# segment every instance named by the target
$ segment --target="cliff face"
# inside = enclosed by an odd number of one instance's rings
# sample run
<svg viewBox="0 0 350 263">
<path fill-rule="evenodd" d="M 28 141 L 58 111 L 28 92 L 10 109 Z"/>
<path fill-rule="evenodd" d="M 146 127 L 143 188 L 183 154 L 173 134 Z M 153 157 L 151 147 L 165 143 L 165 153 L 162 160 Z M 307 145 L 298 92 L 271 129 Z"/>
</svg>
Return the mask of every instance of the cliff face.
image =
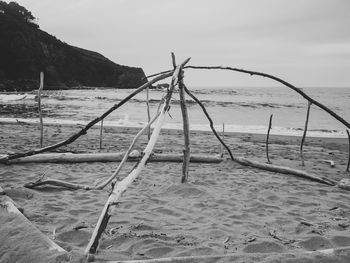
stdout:
<svg viewBox="0 0 350 263">
<path fill-rule="evenodd" d="M 8 4 L 0 0 L 0 91 L 30 90 L 38 88 L 39 71 L 45 72 L 45 89 L 57 89 L 84 86 L 102 87 L 133 88 L 137 87 L 143 83 L 142 79 L 146 76 L 141 68 L 128 67 L 116 64 L 98 53 L 69 45 L 57 39 L 53 36 L 39 29 L 32 14 L 23 7 L 13 2 Z"/>
</svg>

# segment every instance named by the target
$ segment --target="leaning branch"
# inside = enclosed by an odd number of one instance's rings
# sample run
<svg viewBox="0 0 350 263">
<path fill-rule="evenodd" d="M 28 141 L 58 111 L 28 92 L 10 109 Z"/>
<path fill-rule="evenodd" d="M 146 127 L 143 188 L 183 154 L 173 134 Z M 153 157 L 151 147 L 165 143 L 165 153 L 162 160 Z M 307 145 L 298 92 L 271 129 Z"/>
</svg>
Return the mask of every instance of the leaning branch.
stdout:
<svg viewBox="0 0 350 263">
<path fill-rule="evenodd" d="M 308 101 L 322 109 L 328 113 L 343 124 L 348 128 L 350 129 L 350 123 L 345 120 L 337 114 L 324 105 L 317 101 L 313 99 L 302 91 L 302 90 L 287 82 L 277 77 L 264 73 L 252 71 L 241 69 L 229 67 L 219 66 L 187 66 L 184 68 L 197 69 L 209 69 L 224 70 L 228 70 L 254 75 L 260 76 L 275 80 L 276 81 L 290 88 L 298 93 Z"/>
<path fill-rule="evenodd" d="M 210 126 L 212 131 L 216 137 L 224 147 L 225 147 L 229 154 L 232 160 L 234 159 L 233 155 L 230 149 L 229 148 L 220 137 L 216 131 L 214 127 L 214 126 L 213 122 L 206 109 L 199 99 L 192 94 L 187 88 L 184 84 L 183 87 L 183 88 L 190 97 L 199 104 L 210 123 Z"/>
<path fill-rule="evenodd" d="M 232 153 L 228 147 L 221 139 L 218 135 L 213 126 L 213 123 L 208 113 L 202 103 L 188 90 L 186 86 L 184 86 L 184 89 L 189 96 L 193 99 L 200 105 L 208 119 L 213 132 L 218 139 L 228 151 L 232 160 L 240 164 L 257 168 L 264 170 L 281 173 L 286 174 L 291 174 L 300 177 L 305 178 L 325 184 L 335 186 L 336 182 L 327 178 L 309 174 L 303 171 L 299 170 L 292 169 L 287 167 L 273 165 L 271 164 L 266 164 L 244 158 L 238 157 L 234 157 Z"/>
<path fill-rule="evenodd" d="M 346 130 L 348 137 L 348 144 L 349 148 L 348 155 L 348 161 L 346 171 L 349 172 L 350 162 L 350 135 L 349 130 Z"/>
<path fill-rule="evenodd" d="M 303 153 L 303 147 L 305 140 L 307 132 L 309 119 L 310 109 L 310 108 L 312 104 L 311 102 L 308 102 L 307 114 L 306 115 L 305 126 L 301 142 L 300 149 L 300 155 L 302 162 L 302 166 L 305 166 L 304 158 Z"/>
<path fill-rule="evenodd" d="M 115 186 L 104 207 L 93 232 L 90 240 L 85 250 L 85 254 L 91 253 L 95 253 L 98 247 L 99 241 L 102 234 L 108 223 L 110 217 L 113 212 L 114 206 L 118 201 L 122 195 L 137 177 L 145 166 L 147 161 L 151 154 L 160 133 L 161 128 L 165 118 L 166 114 L 169 110 L 173 90 L 175 86 L 178 82 L 178 75 L 181 70 L 183 65 L 187 63 L 189 60 L 188 58 L 186 61 L 176 68 L 173 75 L 168 93 L 162 110 L 155 126 L 153 132 L 149 141 L 144 151 L 143 157 L 136 167 L 120 182 Z"/>
<path fill-rule="evenodd" d="M 77 133 L 73 135 L 67 139 L 58 143 L 43 148 L 31 150 L 26 152 L 10 154 L 4 157 L 0 158 L 0 163 L 6 163 L 10 160 L 22 157 L 29 156 L 44 152 L 50 151 L 58 148 L 72 143 L 76 140 L 81 136 L 86 134 L 89 129 L 99 122 L 105 118 L 111 113 L 123 105 L 137 94 L 148 87 L 160 80 L 170 77 L 173 74 L 170 72 L 161 75 L 144 84 L 137 89 L 122 100 L 118 103 L 113 106 L 99 117 L 98 117 L 91 121 L 83 128 Z"/>
</svg>

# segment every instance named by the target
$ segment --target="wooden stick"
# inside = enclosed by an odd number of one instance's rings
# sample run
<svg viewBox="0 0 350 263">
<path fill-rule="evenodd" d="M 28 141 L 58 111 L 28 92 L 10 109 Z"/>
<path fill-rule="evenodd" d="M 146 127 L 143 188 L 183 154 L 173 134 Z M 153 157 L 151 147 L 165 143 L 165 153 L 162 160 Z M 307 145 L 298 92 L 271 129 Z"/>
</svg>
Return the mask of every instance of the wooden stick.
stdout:
<svg viewBox="0 0 350 263">
<path fill-rule="evenodd" d="M 178 82 L 179 76 L 178 76 L 180 71 L 181 73 L 182 67 L 190 60 L 188 59 L 176 68 L 173 75 L 168 93 L 162 110 L 156 124 L 150 139 L 143 153 L 144 154 L 142 158 L 136 167 L 132 170 L 128 176 L 115 186 L 105 205 L 94 230 L 91 238 L 85 250 L 85 254 L 91 253 L 95 253 L 97 249 L 99 243 L 99 239 L 103 232 L 114 209 L 113 204 L 116 204 L 118 200 L 122 194 L 132 183 L 134 181 L 145 166 L 148 159 L 158 138 L 159 134 L 167 112 L 169 111 L 172 94 L 173 90 L 175 86 Z"/>
<path fill-rule="evenodd" d="M 99 149 L 102 150 L 102 146 L 103 138 L 102 139 L 103 131 L 103 124 L 104 120 L 102 118 L 101 122 L 100 131 L 100 138 Z"/>
<path fill-rule="evenodd" d="M 305 140 L 307 132 L 308 127 L 308 123 L 309 119 L 310 108 L 312 104 L 311 102 L 308 102 L 307 114 L 306 115 L 305 126 L 301 142 L 300 149 L 300 155 L 302 163 L 302 166 L 305 166 L 304 158 L 303 153 L 303 147 Z"/>
<path fill-rule="evenodd" d="M 147 87 L 146 92 L 146 97 L 147 113 L 147 121 L 150 122 L 151 120 L 150 108 L 149 101 L 149 87 Z M 150 140 L 151 132 L 151 127 L 150 125 L 147 132 L 148 140 L 148 141 Z"/>
<path fill-rule="evenodd" d="M 300 177 L 308 179 L 325 184 L 333 186 L 335 186 L 337 183 L 334 181 L 325 177 L 319 177 L 315 175 L 313 175 L 301 170 L 294 169 L 287 167 L 261 163 L 256 161 L 250 160 L 246 158 L 240 157 L 234 157 L 234 161 L 246 166 L 249 166 L 264 170 L 281 173 L 284 174 L 291 174 Z"/>
<path fill-rule="evenodd" d="M 222 141 L 225 141 L 225 138 L 224 140 L 225 136 L 225 125 L 223 122 L 222 127 Z M 223 151 L 223 147 L 221 143 L 220 144 L 220 152 L 222 157 L 224 155 Z"/>
<path fill-rule="evenodd" d="M 197 102 L 202 109 L 204 113 L 209 121 L 211 129 L 216 137 L 220 142 L 226 149 L 229 153 L 230 156 L 233 161 L 234 159 L 233 154 L 229 148 L 220 137 L 216 131 L 214 127 L 213 121 L 212 120 L 207 111 L 205 107 L 200 101 L 197 97 L 196 97 L 187 89 L 186 85 L 183 85 L 183 87 L 186 92 L 191 98 Z"/>
<path fill-rule="evenodd" d="M 269 171 L 287 174 L 291 174 L 297 176 L 305 178 L 322 183 L 333 186 L 336 185 L 336 182 L 327 178 L 309 174 L 303 171 L 293 169 L 286 167 L 278 166 L 270 164 L 265 164 L 250 160 L 245 158 L 235 157 L 234 157 L 232 153 L 226 144 L 223 143 L 221 138 L 218 135 L 213 126 L 213 123 L 210 117 L 202 103 L 188 90 L 186 86 L 184 86 L 186 93 L 190 95 L 202 108 L 205 114 L 209 120 L 213 132 L 218 139 L 224 146 L 228 151 L 232 160 L 237 162 L 241 164 Z"/>
<path fill-rule="evenodd" d="M 255 75 L 264 77 L 275 80 L 276 81 L 290 88 L 298 93 L 303 97 L 310 102 L 314 104 L 328 113 L 343 124 L 348 128 L 350 129 L 350 123 L 345 120 L 337 114 L 324 105 L 313 99 L 305 93 L 300 89 L 285 81 L 277 77 L 264 73 L 252 71 L 241 69 L 229 67 L 217 66 L 187 66 L 183 68 L 186 69 L 208 69 L 223 70 L 227 70 L 239 72 L 244 73 L 251 75 Z"/>
<path fill-rule="evenodd" d="M 113 106 L 99 117 L 91 121 L 83 128 L 78 132 L 67 139 L 53 145 L 48 146 L 44 148 L 31 150 L 26 152 L 10 154 L 0 158 L 0 163 L 5 163 L 10 160 L 22 157 L 34 155 L 40 153 L 45 152 L 56 149 L 62 146 L 70 144 L 76 140 L 81 136 L 86 134 L 88 130 L 92 127 L 97 123 L 109 115 L 109 114 L 123 105 L 137 94 L 151 85 L 163 79 L 170 77 L 173 74 L 170 72 L 159 76 L 144 84 L 137 89 L 122 100 L 117 104 Z"/>
<path fill-rule="evenodd" d="M 44 180 L 40 179 L 38 181 L 25 184 L 24 186 L 28 188 L 33 188 L 44 185 L 49 185 L 58 186 L 75 190 L 79 189 L 90 190 L 100 190 L 102 189 L 115 179 L 116 177 L 119 173 L 129 157 L 129 155 L 137 141 L 148 127 L 158 118 L 159 114 L 157 114 L 147 125 L 142 128 L 134 138 L 131 144 L 122 159 L 114 173 L 106 180 L 99 184 L 100 185 L 92 186 L 72 183 L 59 180 L 48 179 Z M 71 155 L 68 155 L 68 157 L 72 157 L 72 153 Z M 35 157 L 37 156 L 32 156 Z M 26 157 L 29 158 L 31 157 Z"/>
<path fill-rule="evenodd" d="M 269 137 L 272 124 L 272 122 L 273 114 L 270 115 L 268 130 L 267 132 L 266 143 L 266 151 L 267 163 L 270 164 L 271 164 L 271 162 L 269 158 L 269 153 L 268 149 L 269 141 Z"/>
<path fill-rule="evenodd" d="M 39 154 L 34 156 L 30 156 L 17 159 L 10 161 L 10 164 L 37 163 L 72 163 L 95 162 L 118 162 L 122 161 L 123 157 L 125 156 L 125 152 L 115 153 L 100 153 L 82 153 L 78 154 L 66 153 L 49 153 Z M 183 162 L 183 154 L 159 154 L 153 153 L 148 162 Z M 218 163 L 222 161 L 221 155 L 214 155 L 212 156 L 196 154 L 191 154 L 190 162 L 201 163 Z M 127 161 L 136 162 L 140 160 L 141 154 L 138 156 L 129 156 Z"/>
<path fill-rule="evenodd" d="M 348 157 L 348 161 L 346 171 L 349 172 L 350 162 L 350 135 L 349 130 L 346 130 L 348 136 L 349 148 Z"/>
<path fill-rule="evenodd" d="M 38 108 L 40 123 L 40 148 L 44 147 L 43 146 L 43 120 L 42 116 L 41 99 L 41 93 L 43 89 L 44 83 L 44 73 L 42 72 L 40 72 L 40 85 L 38 91 Z"/>
<path fill-rule="evenodd" d="M 181 72 L 180 75 L 179 87 L 180 105 L 182 114 L 183 122 L 184 141 L 183 160 L 182 174 L 181 181 L 183 183 L 187 182 L 188 178 L 189 168 L 190 156 L 191 158 L 190 149 L 190 144 L 189 131 L 190 133 L 189 125 L 189 121 L 187 109 L 186 104 L 183 80 L 183 72 Z"/>
</svg>

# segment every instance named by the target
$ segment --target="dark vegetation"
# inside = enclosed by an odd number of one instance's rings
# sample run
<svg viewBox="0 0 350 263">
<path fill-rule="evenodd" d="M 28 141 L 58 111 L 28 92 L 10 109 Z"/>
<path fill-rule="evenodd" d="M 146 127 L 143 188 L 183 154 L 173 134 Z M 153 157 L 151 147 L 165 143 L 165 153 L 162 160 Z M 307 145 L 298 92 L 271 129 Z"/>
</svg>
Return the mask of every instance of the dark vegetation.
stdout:
<svg viewBox="0 0 350 263">
<path fill-rule="evenodd" d="M 145 76 L 143 70 L 140 68 L 129 67 L 116 64 L 98 53 L 69 45 L 59 40 L 53 36 L 41 30 L 36 22 L 35 18 L 30 11 L 15 2 L 7 3 L 0 0 L 0 91 L 8 91 L 31 90 L 39 88 L 39 74 L 42 70 L 45 74 L 45 89 L 61 89 L 81 87 L 104 87 L 127 88 L 135 88 L 147 80 L 142 80 Z"/>
</svg>

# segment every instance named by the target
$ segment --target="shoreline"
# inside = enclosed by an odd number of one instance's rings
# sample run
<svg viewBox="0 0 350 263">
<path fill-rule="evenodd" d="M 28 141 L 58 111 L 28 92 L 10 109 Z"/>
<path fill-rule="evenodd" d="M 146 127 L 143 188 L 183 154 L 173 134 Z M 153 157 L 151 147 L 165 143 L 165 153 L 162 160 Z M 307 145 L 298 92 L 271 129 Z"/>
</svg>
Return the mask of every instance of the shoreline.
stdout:
<svg viewBox="0 0 350 263">
<path fill-rule="evenodd" d="M 44 119 L 44 128 L 50 126 L 80 127 L 84 127 L 89 121 L 77 121 L 57 119 Z M 11 118 L 0 118 L 0 124 L 9 124 L 38 125 L 39 123 L 39 119 Z M 317 139 L 328 139 L 338 141 L 347 140 L 347 136 L 344 132 L 344 136 L 323 136 L 323 134 L 317 134 L 317 137 L 311 130 L 311 136 L 309 130 L 306 138 Z M 266 133 L 255 131 L 249 131 L 245 132 L 241 131 L 229 131 L 225 130 L 225 135 L 241 135 L 258 136 L 256 137 L 265 136 L 266 138 Z M 111 122 L 104 122 L 103 128 L 129 128 L 140 129 L 145 125 L 128 124 L 124 125 L 115 124 L 111 124 Z M 273 127 L 270 132 L 270 138 L 277 137 L 284 137 L 301 138 L 303 134 L 287 134 L 283 133 L 279 134 L 274 133 Z M 170 127 L 165 124 L 162 130 L 166 130 L 181 131 L 183 128 L 175 127 Z M 209 130 L 191 129 L 191 132 L 206 133 L 213 133 Z M 216 125 L 216 130 L 221 137 L 223 131 L 217 128 L 221 128 L 220 125 Z M 96 123 L 91 129 L 100 129 L 100 123 Z"/>
</svg>

